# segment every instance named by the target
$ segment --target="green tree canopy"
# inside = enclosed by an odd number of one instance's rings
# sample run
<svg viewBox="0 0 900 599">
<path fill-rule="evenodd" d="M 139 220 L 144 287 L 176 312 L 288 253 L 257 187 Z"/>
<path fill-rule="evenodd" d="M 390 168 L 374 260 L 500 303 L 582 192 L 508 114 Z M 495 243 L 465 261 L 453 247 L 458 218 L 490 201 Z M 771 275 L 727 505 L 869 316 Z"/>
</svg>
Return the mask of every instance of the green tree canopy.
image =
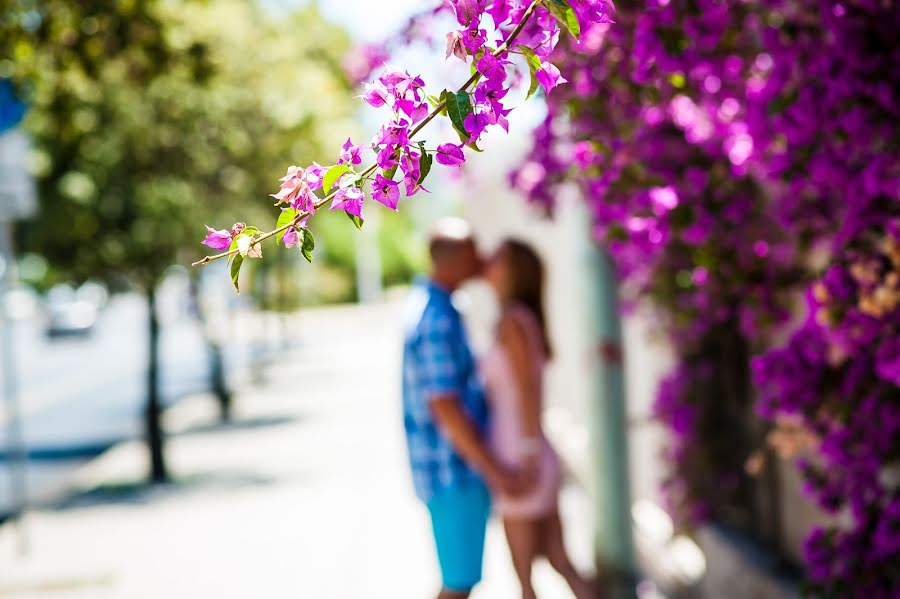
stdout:
<svg viewBox="0 0 900 599">
<path fill-rule="evenodd" d="M 22 228 L 22 248 L 45 255 L 55 272 L 76 280 L 95 278 L 113 282 L 124 280 L 148 290 L 171 263 L 190 260 L 199 250 L 203 222 L 228 220 L 233 204 L 257 201 L 261 211 L 268 206 L 267 196 L 287 164 L 327 155 L 339 142 L 332 132 L 351 129 L 352 94 L 338 62 L 349 45 L 343 33 L 325 25 L 312 8 L 288 15 L 268 15 L 250 1 L 182 2 L 101 1 L 92 3 L 7 1 L 0 26 L 0 49 L 13 60 L 2 61 L 0 74 L 11 75 L 31 108 L 25 124 L 35 141 L 34 166 L 39 181 L 40 217 Z"/>
</svg>

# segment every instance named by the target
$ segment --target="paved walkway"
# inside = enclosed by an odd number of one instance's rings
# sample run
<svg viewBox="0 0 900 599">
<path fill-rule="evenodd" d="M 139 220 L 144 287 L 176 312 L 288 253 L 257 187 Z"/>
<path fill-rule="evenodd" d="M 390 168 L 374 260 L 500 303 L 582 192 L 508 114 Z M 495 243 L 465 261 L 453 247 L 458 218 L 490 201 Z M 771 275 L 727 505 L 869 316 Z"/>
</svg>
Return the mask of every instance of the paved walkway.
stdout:
<svg viewBox="0 0 900 599">
<path fill-rule="evenodd" d="M 215 407 L 211 398 L 200 396 L 181 403 L 167 415 L 171 437 L 167 453 L 176 483 L 148 490 L 139 484 L 145 458 L 141 444 L 119 445 L 78 473 L 77 490 L 61 507 L 31 512 L 25 522 L 31 549 L 26 557 L 17 556 L 14 529 L 0 526 L 0 596 L 13 598 L 130 599 L 280 599 L 430 598 L 439 581 L 425 511 L 413 495 L 406 465 L 398 400 L 399 344 L 396 306 L 308 310 L 294 322 L 296 345 L 260 374 L 263 381 L 254 389 L 246 389 L 238 396 L 236 424 L 215 426 Z M 489 533 L 485 580 L 474 599 L 516 598 L 518 593 L 500 529 L 495 522 Z M 589 526 L 580 492 L 567 488 L 562 506 L 577 564 L 589 565 Z M 560 580 L 544 563 L 535 574 L 541 599 L 570 599 Z"/>
</svg>

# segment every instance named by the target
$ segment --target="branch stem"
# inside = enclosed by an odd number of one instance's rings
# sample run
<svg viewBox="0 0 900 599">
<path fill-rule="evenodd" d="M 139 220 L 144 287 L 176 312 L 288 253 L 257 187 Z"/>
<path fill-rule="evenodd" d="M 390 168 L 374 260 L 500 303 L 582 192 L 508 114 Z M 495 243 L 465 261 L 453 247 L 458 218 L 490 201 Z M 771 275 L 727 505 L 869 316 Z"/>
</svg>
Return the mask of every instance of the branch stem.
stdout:
<svg viewBox="0 0 900 599">
<path fill-rule="evenodd" d="M 493 56 L 498 56 L 509 49 L 512 42 L 516 39 L 530 19 L 541 0 L 532 0 L 518 24 L 499 47 L 492 52 Z M 302 212 L 286 224 L 273 230 L 259 235 L 252 240 L 251 246 L 273 237 L 295 226 L 311 214 L 307 212 Z M 442 101 L 415 127 L 409 132 L 409 138 L 414 137 L 418 133 L 446 108 L 446 101 Z M 193 263 L 192 266 L 200 266 L 208 264 L 214 261 L 232 256 L 238 253 L 239 249 L 234 249 L 213 255 L 209 255 Z M 458 88 L 457 93 L 466 91 L 481 79 L 482 73 L 475 71 L 469 79 Z M 336 188 L 314 204 L 316 210 L 332 199 L 340 188 Z M 378 164 L 372 164 L 358 174 L 361 179 L 370 175 L 378 168 Z"/>
</svg>

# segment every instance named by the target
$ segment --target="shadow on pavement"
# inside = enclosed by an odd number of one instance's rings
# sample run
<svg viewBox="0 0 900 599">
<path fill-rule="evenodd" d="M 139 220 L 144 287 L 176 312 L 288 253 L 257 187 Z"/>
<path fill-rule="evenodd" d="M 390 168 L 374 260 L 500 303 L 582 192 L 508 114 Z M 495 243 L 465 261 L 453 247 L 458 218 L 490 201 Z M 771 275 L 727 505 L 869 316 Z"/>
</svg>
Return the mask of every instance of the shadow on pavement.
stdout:
<svg viewBox="0 0 900 599">
<path fill-rule="evenodd" d="M 176 478 L 169 482 L 158 484 L 150 484 L 145 481 L 128 481 L 104 483 L 92 488 L 73 493 L 52 506 L 53 511 L 75 510 L 92 507 L 115 505 L 145 505 L 155 501 L 174 498 L 200 491 L 233 491 L 253 487 L 267 486 L 277 483 L 276 479 L 248 472 L 235 471 L 202 473 Z"/>
<path fill-rule="evenodd" d="M 306 418 L 293 413 L 288 415 L 280 415 L 262 416 L 237 420 L 197 423 L 177 432 L 172 436 L 197 435 L 234 431 L 250 431 L 258 429 L 288 425 Z"/>
</svg>

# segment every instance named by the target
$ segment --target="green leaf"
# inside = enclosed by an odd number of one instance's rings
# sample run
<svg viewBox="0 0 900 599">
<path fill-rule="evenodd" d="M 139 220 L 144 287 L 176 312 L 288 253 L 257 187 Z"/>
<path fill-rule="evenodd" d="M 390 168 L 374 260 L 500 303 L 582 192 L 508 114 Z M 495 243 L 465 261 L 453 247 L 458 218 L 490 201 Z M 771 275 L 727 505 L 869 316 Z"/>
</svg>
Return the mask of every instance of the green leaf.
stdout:
<svg viewBox="0 0 900 599">
<path fill-rule="evenodd" d="M 244 228 L 241 233 L 234 237 L 230 246 L 229 251 L 237 250 L 237 242 L 239 238 L 246 236 L 252 236 L 257 234 L 260 232 L 258 228 L 254 226 L 249 226 Z"/>
<path fill-rule="evenodd" d="M 345 212 L 350 220 L 352 221 L 358 230 L 361 230 L 364 223 L 363 219 L 349 213 L 350 212 Z"/>
<path fill-rule="evenodd" d="M 244 261 L 244 257 L 239 254 L 234 257 L 234 258 L 231 264 L 230 272 L 232 281 L 235 288 L 238 293 L 240 292 L 239 285 L 239 276 L 242 265 Z"/>
<path fill-rule="evenodd" d="M 388 169 L 382 171 L 382 175 L 389 180 L 393 180 L 399 165 L 399 163 Z"/>
<path fill-rule="evenodd" d="M 435 106 L 435 108 L 439 105 L 443 104 L 439 114 L 443 116 L 447 116 L 447 112 L 446 99 L 450 93 L 448 90 L 444 89 L 439 96 L 434 99 L 438 102 Z"/>
<path fill-rule="evenodd" d="M 567 2 L 564 0 L 551 0 L 552 2 L 561 8 L 565 8 L 569 6 Z"/>
<path fill-rule="evenodd" d="M 309 229 L 303 228 L 302 231 L 302 241 L 300 247 L 301 253 L 307 261 L 311 263 L 313 259 L 313 252 L 315 248 L 315 240 L 313 234 Z"/>
<path fill-rule="evenodd" d="M 448 93 L 446 97 L 448 114 L 455 129 L 463 142 L 468 142 L 470 135 L 466 130 L 464 124 L 465 118 L 473 112 L 470 98 L 467 92 L 462 91 L 454 93 Z"/>
<path fill-rule="evenodd" d="M 419 163 L 420 173 L 416 185 L 417 187 L 422 184 L 430 172 L 433 162 L 433 156 L 425 151 L 424 144 L 420 142 L 421 157 L 420 155 Z"/>
<path fill-rule="evenodd" d="M 527 99 L 533 95 L 540 85 L 536 77 L 537 72 L 541 66 L 541 60 L 531 48 L 520 44 L 517 48 L 523 55 L 529 68 L 531 79 L 530 86 L 526 98 Z"/>
<path fill-rule="evenodd" d="M 547 6 L 548 10 L 553 14 L 564 28 L 577 40 L 581 34 L 580 25 L 574 10 L 566 2 L 559 2 L 553 0 Z"/>
<path fill-rule="evenodd" d="M 276 230 L 287 225 L 294 220 L 299 212 L 295 209 L 291 208 L 286 208 L 288 209 L 283 210 L 277 221 L 276 226 Z M 276 237 L 276 243 L 280 243 L 280 235 Z"/>
<path fill-rule="evenodd" d="M 326 173 L 323 179 L 323 188 L 326 192 L 330 191 L 337 181 L 345 174 L 352 170 L 348 165 L 334 165 Z"/>
</svg>

